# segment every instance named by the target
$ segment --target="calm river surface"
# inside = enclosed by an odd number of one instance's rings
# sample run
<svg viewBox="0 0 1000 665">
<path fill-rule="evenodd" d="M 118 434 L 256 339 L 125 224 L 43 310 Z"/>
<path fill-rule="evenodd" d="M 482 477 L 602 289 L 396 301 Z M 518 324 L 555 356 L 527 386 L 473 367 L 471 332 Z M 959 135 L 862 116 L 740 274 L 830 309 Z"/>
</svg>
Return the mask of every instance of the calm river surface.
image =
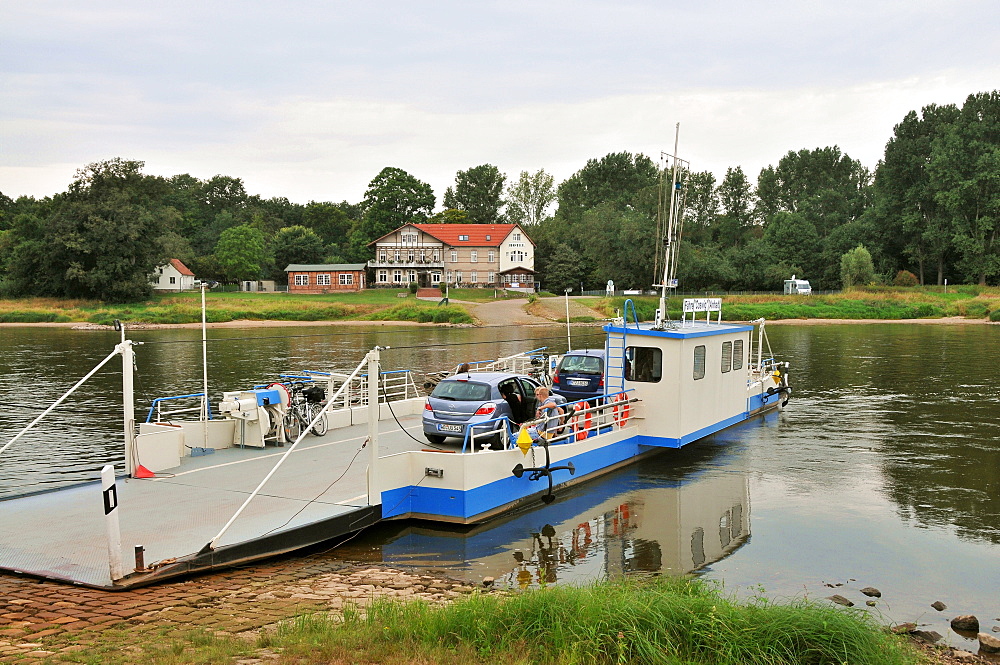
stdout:
<svg viewBox="0 0 1000 665">
<path fill-rule="evenodd" d="M 391 524 L 368 531 L 326 556 L 356 558 L 436 571 L 477 581 L 488 575 L 509 586 L 575 582 L 627 573 L 679 574 L 695 570 L 738 594 L 822 598 L 838 592 L 864 608 L 863 586 L 875 586 L 883 592 L 875 610 L 884 622 L 916 621 L 948 635 L 951 642 L 962 646 L 963 638 L 948 631 L 948 620 L 957 614 L 976 613 L 987 633 L 1000 617 L 1000 325 L 847 324 L 824 326 L 770 326 L 768 332 L 775 355 L 791 363 L 794 394 L 787 410 L 736 427 L 679 451 L 665 451 L 573 491 L 551 504 L 470 530 L 444 530 L 421 523 Z M 475 329 L 292 327 L 209 330 L 209 384 L 213 394 L 275 379 L 279 373 L 309 369 L 351 370 L 374 343 L 393 347 L 382 355 L 386 369 L 438 370 L 464 360 L 486 359 L 540 346 L 565 351 L 565 328 Z M 41 431 L 25 436 L 0 457 L 0 497 L 93 478 L 108 460 L 121 465 L 120 362 L 117 358 L 50 417 Z M 118 333 L 48 328 L 4 328 L 0 348 L 0 446 L 111 351 Z M 136 416 L 142 418 L 153 397 L 201 391 L 200 330 L 135 331 L 129 337 L 147 343 L 137 348 Z M 585 346 L 584 329 L 574 329 L 574 346 Z M 938 599 L 949 607 L 940 614 L 929 606 Z"/>
</svg>

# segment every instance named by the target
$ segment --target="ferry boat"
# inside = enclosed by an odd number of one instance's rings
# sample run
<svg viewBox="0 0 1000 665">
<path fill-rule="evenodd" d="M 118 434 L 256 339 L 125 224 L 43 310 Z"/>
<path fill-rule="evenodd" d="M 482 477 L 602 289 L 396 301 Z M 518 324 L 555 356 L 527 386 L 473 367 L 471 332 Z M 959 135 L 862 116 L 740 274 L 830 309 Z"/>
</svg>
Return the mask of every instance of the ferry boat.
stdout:
<svg viewBox="0 0 1000 665">
<path fill-rule="evenodd" d="M 0 455 L 101 367 L 120 355 L 123 371 L 125 476 L 116 478 L 112 464 L 101 469 L 101 481 L 0 501 L 0 570 L 108 589 L 123 589 L 264 558 L 322 542 L 350 537 L 381 521 L 413 519 L 473 526 L 524 509 L 546 510 L 556 494 L 666 448 L 678 448 L 786 404 L 790 393 L 788 363 L 778 363 L 767 349 L 763 320 L 751 325 L 722 323 L 720 298 L 685 299 L 682 319 L 671 322 L 666 315 L 666 291 L 675 284 L 674 186 L 660 305 L 653 322 L 640 323 L 630 300 L 619 317 L 605 326 L 605 395 L 595 401 L 570 404 L 561 420 L 513 424 L 505 416 L 471 432 L 455 444 L 430 447 L 421 437 L 421 416 L 427 404 L 408 371 L 382 368 L 380 346 L 372 349 L 350 374 L 311 374 L 310 380 L 326 383 L 328 398 L 313 420 L 294 433 L 282 427 L 291 404 L 287 390 L 275 384 L 224 393 L 214 419 L 208 406 L 207 369 L 202 393 L 180 396 L 200 400 L 197 419 L 185 420 L 182 413 L 163 418 L 165 407 L 159 401 L 137 427 L 132 391 L 132 370 L 136 344 L 126 338 L 86 377 L 1 448 Z"/>
</svg>

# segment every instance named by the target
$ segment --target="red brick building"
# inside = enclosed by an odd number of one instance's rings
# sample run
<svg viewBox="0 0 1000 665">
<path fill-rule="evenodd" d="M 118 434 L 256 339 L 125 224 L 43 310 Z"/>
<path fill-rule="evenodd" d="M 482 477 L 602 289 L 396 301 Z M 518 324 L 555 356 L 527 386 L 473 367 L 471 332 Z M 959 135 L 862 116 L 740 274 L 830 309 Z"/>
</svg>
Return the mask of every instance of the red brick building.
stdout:
<svg viewBox="0 0 1000 665">
<path fill-rule="evenodd" d="M 314 294 L 351 291 L 358 291 L 365 288 L 365 264 L 318 264 L 314 265 L 298 264 L 290 264 L 285 269 L 288 279 L 288 293 L 303 293 Z"/>
</svg>

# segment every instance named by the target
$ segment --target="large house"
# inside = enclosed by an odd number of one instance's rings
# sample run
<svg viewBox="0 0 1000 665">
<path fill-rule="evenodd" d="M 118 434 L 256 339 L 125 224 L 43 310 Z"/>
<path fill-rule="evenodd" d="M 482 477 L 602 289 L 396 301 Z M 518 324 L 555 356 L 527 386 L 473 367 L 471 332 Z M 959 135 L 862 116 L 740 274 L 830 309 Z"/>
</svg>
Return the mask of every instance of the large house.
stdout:
<svg viewBox="0 0 1000 665">
<path fill-rule="evenodd" d="M 154 290 L 177 291 L 195 289 L 195 274 L 178 259 L 170 259 L 168 263 L 158 267 L 152 276 L 151 280 Z"/>
<path fill-rule="evenodd" d="M 374 273 L 374 285 L 379 286 L 397 286 L 415 282 L 421 287 L 438 286 L 443 282 L 457 286 L 503 287 L 515 289 L 534 290 L 534 244 L 518 224 L 407 224 L 369 244 L 375 251 L 375 258 L 367 263 Z"/>
<path fill-rule="evenodd" d="M 285 269 L 288 279 L 288 293 L 308 293 L 312 294 L 361 290 L 365 288 L 365 264 L 290 264 Z"/>
</svg>

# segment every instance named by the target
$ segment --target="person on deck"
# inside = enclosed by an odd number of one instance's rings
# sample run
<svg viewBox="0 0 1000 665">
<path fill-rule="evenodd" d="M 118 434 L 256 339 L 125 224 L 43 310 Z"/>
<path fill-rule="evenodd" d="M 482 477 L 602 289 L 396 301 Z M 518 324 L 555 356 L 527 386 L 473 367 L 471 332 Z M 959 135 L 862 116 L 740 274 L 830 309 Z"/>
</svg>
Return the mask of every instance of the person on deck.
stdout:
<svg viewBox="0 0 1000 665">
<path fill-rule="evenodd" d="M 555 399 L 550 393 L 548 388 L 544 386 L 539 386 L 535 391 L 537 407 L 535 415 L 536 419 L 547 418 L 546 421 L 536 426 L 536 429 L 547 438 L 551 438 L 556 432 L 561 425 L 561 417 L 564 413 L 562 408 L 559 407 Z"/>
</svg>

